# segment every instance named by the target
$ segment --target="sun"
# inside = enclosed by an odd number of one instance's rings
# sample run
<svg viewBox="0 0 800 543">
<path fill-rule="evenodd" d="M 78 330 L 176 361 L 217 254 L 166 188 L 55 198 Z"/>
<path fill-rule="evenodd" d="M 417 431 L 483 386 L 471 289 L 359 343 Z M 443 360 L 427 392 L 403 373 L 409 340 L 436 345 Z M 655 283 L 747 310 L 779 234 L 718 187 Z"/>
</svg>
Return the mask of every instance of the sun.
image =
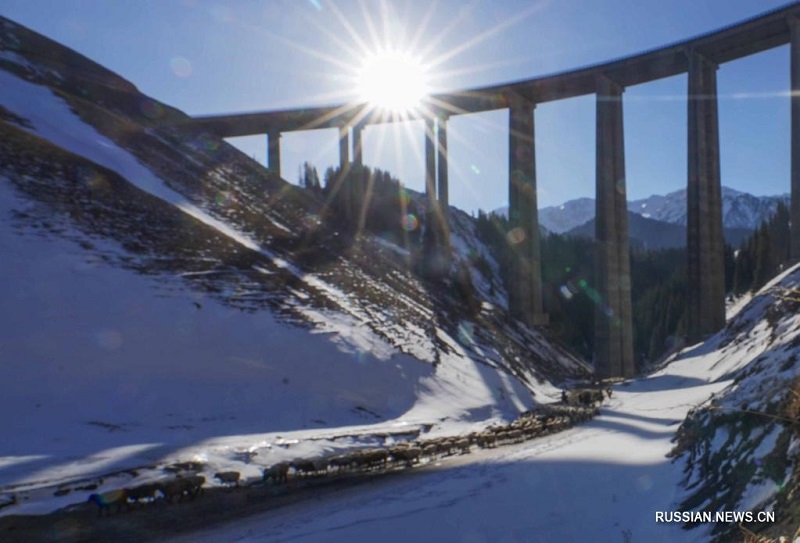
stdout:
<svg viewBox="0 0 800 543">
<path fill-rule="evenodd" d="M 357 76 L 357 90 L 361 100 L 368 102 L 376 107 L 392 113 L 409 113 L 418 107 L 423 99 L 429 92 L 427 71 L 425 66 L 419 59 L 408 53 L 394 50 L 385 50 L 368 55 L 364 60 Z"/>
</svg>

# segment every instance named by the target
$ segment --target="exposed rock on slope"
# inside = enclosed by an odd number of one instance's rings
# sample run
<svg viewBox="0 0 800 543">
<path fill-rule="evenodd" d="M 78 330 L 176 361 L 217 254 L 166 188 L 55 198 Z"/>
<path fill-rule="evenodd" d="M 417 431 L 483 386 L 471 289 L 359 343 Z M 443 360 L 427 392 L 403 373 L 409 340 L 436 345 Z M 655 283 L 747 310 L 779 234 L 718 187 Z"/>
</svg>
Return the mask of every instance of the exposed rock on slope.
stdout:
<svg viewBox="0 0 800 543">
<path fill-rule="evenodd" d="M 726 328 L 709 341 L 697 347 L 715 360 L 713 378 L 720 380 L 732 379 L 732 383 L 709 402 L 693 410 L 678 431 L 675 451 L 676 461 L 684 463 L 686 495 L 680 506 L 681 510 L 726 511 L 776 510 L 779 518 L 776 526 L 747 526 L 773 533 L 793 534 L 800 519 L 796 491 L 800 486 L 797 463 L 800 440 L 797 430 L 800 419 L 800 386 L 798 380 L 800 373 L 800 268 L 796 267 L 768 283 L 731 321 Z M 736 529 L 718 523 L 711 529 L 717 541 L 729 541 Z"/>
</svg>

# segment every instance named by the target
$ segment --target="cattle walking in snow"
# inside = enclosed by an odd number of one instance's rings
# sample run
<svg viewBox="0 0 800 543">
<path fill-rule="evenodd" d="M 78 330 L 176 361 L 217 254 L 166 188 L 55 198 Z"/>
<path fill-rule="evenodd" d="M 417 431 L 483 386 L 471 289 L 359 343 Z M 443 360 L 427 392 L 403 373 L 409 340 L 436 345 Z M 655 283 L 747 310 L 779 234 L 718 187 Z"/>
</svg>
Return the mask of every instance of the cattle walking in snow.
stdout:
<svg viewBox="0 0 800 543">
<path fill-rule="evenodd" d="M 135 504 L 150 503 L 154 501 L 165 492 L 162 484 L 157 482 L 144 484 L 130 489 L 128 489 L 128 499 Z"/>
<path fill-rule="evenodd" d="M 579 405 L 589 407 L 591 407 L 597 404 L 601 404 L 604 400 L 604 391 L 600 389 L 576 389 L 570 391 L 568 395 L 568 404 L 573 405 Z"/>
<path fill-rule="evenodd" d="M 288 462 L 282 462 L 266 468 L 263 472 L 263 477 L 262 479 L 264 483 L 271 481 L 276 484 L 286 482 L 288 478 L 288 472 L 290 465 Z"/>
<path fill-rule="evenodd" d="M 104 511 L 110 515 L 112 507 L 116 507 L 117 512 L 121 511 L 122 506 L 129 507 L 128 502 L 128 489 L 118 489 L 100 493 L 94 493 L 90 495 L 87 501 L 97 504 L 98 510 L 98 516 L 102 516 Z"/>
<path fill-rule="evenodd" d="M 205 480 L 204 476 L 193 475 L 186 477 L 178 477 L 166 482 L 163 489 L 165 500 L 169 503 L 173 503 L 176 497 L 180 501 L 186 498 L 193 499 L 204 492 L 203 487 Z"/>
<path fill-rule="evenodd" d="M 240 472 L 236 471 L 227 471 L 223 472 L 217 472 L 213 477 L 221 483 L 228 486 L 234 486 L 238 487 L 240 479 Z"/>
</svg>

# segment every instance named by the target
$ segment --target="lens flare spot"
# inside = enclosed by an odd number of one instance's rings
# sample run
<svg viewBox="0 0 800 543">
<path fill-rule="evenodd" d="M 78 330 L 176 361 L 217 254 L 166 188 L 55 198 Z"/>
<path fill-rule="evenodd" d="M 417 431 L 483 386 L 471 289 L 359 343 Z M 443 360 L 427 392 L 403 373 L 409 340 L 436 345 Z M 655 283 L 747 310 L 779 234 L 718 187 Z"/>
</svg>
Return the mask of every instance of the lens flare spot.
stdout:
<svg viewBox="0 0 800 543">
<path fill-rule="evenodd" d="M 230 7 L 223 5 L 217 5 L 212 7 L 210 11 L 211 15 L 216 18 L 218 22 L 223 23 L 230 23 L 235 22 L 236 18 L 234 12 Z"/>
<path fill-rule="evenodd" d="M 86 255 L 85 259 L 75 263 L 72 267 L 73 270 L 80 273 L 87 272 L 91 271 L 103 266 L 104 262 L 100 256 L 95 254 L 90 253 Z"/>
<path fill-rule="evenodd" d="M 237 203 L 236 197 L 231 192 L 225 191 L 220 191 L 215 198 L 215 203 L 219 206 L 229 207 Z"/>
<path fill-rule="evenodd" d="M 121 333 L 115 330 L 107 329 L 109 330 L 101 330 L 95 333 L 94 339 L 97 346 L 105 350 L 112 351 L 117 350 L 123 344 L 123 337 Z"/>
<path fill-rule="evenodd" d="M 653 486 L 653 479 L 648 475 L 646 474 L 639 477 L 636 482 L 639 489 L 643 492 L 649 491 Z"/>
<path fill-rule="evenodd" d="M 186 78 L 190 76 L 193 72 L 193 68 L 191 62 L 187 59 L 183 57 L 175 57 L 171 59 L 170 64 L 172 70 L 175 75 L 182 78 Z"/>
<path fill-rule="evenodd" d="M 571 293 L 571 294 L 575 295 L 579 293 L 579 290 L 572 281 L 567 281 L 565 285 Z"/>
<path fill-rule="evenodd" d="M 602 300 L 598 292 L 592 288 L 587 288 L 585 291 L 586 294 L 594 303 L 599 304 L 603 301 Z"/>
<path fill-rule="evenodd" d="M 563 298 L 567 300 L 570 300 L 573 296 L 573 294 L 567 285 L 562 285 L 560 288 L 560 292 Z"/>
<path fill-rule="evenodd" d="M 322 225 L 322 221 L 318 215 L 314 214 L 310 214 L 304 217 L 303 222 L 305 228 L 311 230 L 318 228 Z"/>
<path fill-rule="evenodd" d="M 515 150 L 515 154 L 517 159 L 521 162 L 530 162 L 533 157 L 530 146 L 526 145 L 519 145 Z"/>
<path fill-rule="evenodd" d="M 220 144 L 215 139 L 210 136 L 206 135 L 202 135 L 199 141 L 199 145 L 204 149 L 211 151 L 216 151 Z"/>
<path fill-rule="evenodd" d="M 409 232 L 415 230 L 419 228 L 419 221 L 415 215 L 410 212 L 403 217 L 401 221 L 401 225 L 404 230 Z"/>
<path fill-rule="evenodd" d="M 481 172 L 479 168 L 474 164 L 471 164 L 470 167 L 471 170 L 474 174 L 479 175 Z"/>
<path fill-rule="evenodd" d="M 521 227 L 516 227 L 509 231 L 507 235 L 507 239 L 512 245 L 516 245 L 524 241 L 526 236 L 524 231 Z"/>
<path fill-rule="evenodd" d="M 474 343 L 474 332 L 475 324 L 468 322 L 463 322 L 459 324 L 457 333 L 459 340 L 463 343 Z"/>
<path fill-rule="evenodd" d="M 160 118 L 163 114 L 163 110 L 162 106 L 158 103 L 152 100 L 144 100 L 141 105 L 140 108 L 143 114 L 150 119 L 156 119 Z"/>
<path fill-rule="evenodd" d="M 101 174 L 93 170 L 90 175 L 85 178 L 85 183 L 87 187 L 91 190 L 99 190 L 106 189 L 110 187 L 108 180 Z"/>
</svg>

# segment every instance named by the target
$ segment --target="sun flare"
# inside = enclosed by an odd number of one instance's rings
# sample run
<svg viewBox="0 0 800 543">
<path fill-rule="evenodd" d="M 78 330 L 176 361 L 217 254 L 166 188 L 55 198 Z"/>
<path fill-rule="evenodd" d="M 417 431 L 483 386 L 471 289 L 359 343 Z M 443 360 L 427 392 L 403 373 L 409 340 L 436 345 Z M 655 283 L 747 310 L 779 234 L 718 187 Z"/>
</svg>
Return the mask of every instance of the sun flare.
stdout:
<svg viewBox="0 0 800 543">
<path fill-rule="evenodd" d="M 357 87 L 360 98 L 374 106 L 393 113 L 407 113 L 418 107 L 423 99 L 429 92 L 426 68 L 419 59 L 407 53 L 393 50 L 386 50 L 366 56 L 357 77 Z"/>
</svg>

